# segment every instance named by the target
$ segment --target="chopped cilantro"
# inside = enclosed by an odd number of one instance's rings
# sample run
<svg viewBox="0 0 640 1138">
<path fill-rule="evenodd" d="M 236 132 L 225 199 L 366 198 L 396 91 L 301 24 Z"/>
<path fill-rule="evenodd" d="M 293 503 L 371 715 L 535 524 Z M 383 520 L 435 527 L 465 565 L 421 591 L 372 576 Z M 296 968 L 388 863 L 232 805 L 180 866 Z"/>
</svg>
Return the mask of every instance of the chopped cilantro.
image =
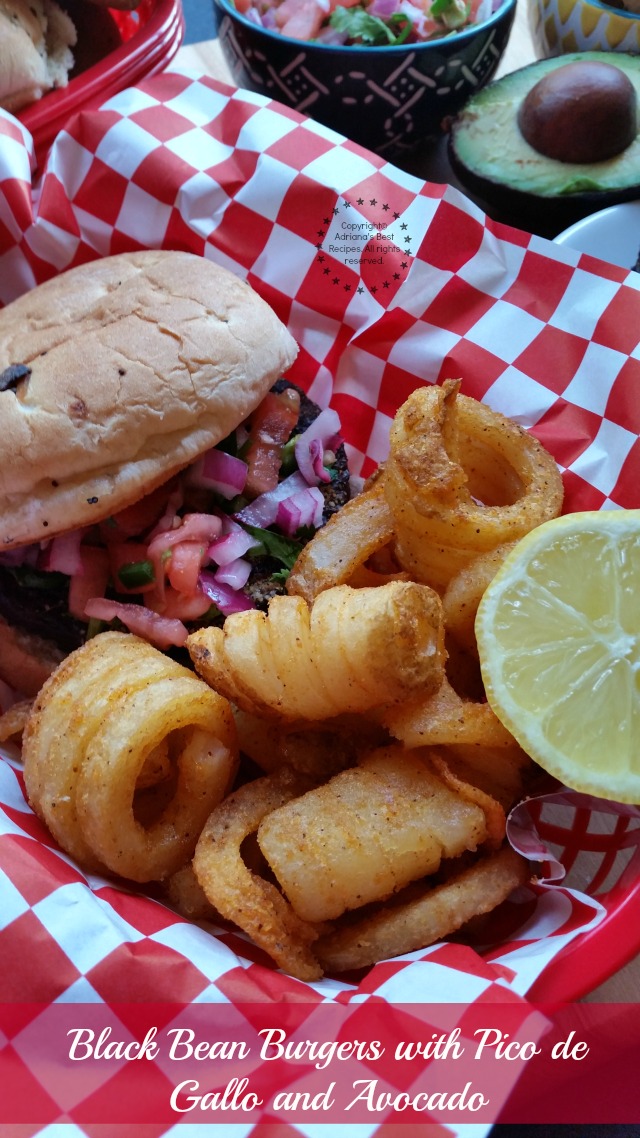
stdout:
<svg viewBox="0 0 640 1138">
<path fill-rule="evenodd" d="M 282 449 L 282 457 L 280 471 L 280 477 L 283 478 L 292 473 L 297 469 L 297 465 L 295 457 L 295 445 L 299 435 L 293 435 L 284 445 Z"/>
<path fill-rule="evenodd" d="M 470 14 L 470 5 L 463 0 L 433 0 L 430 11 L 431 16 L 442 21 L 446 28 L 455 28 L 464 26 L 468 21 Z"/>
<path fill-rule="evenodd" d="M 348 39 L 372 46 L 398 45 L 406 41 L 412 30 L 413 26 L 409 18 L 401 13 L 394 13 L 385 20 L 371 15 L 362 7 L 345 8 L 339 4 L 330 15 L 329 22 L 334 29 L 347 35 Z"/>
<path fill-rule="evenodd" d="M 287 568 L 284 568 L 275 572 L 271 576 L 271 581 L 277 584 L 285 584 L 290 574 L 291 570 Z"/>
<path fill-rule="evenodd" d="M 268 555 L 280 561 L 286 569 L 290 570 L 302 550 L 303 542 L 277 533 L 273 531 L 247 525 L 243 526 L 259 544 L 250 549 L 246 555 L 250 560 L 259 556 Z"/>
</svg>

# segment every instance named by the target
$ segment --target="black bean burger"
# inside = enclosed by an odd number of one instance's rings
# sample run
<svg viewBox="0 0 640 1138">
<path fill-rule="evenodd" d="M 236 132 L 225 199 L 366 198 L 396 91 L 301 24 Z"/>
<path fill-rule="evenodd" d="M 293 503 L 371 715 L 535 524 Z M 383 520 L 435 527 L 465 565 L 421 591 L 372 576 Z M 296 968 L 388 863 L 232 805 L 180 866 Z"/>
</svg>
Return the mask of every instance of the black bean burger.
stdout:
<svg viewBox="0 0 640 1138">
<path fill-rule="evenodd" d="M 104 627 L 125 627 L 167 651 L 180 651 L 189 630 L 247 607 L 264 607 L 274 591 L 284 591 L 286 577 L 303 543 L 349 496 L 349 477 L 336 412 L 320 409 L 283 376 L 296 358 L 297 345 L 273 311 L 244 281 L 204 258 L 183 252 L 147 251 L 113 256 L 74 268 L 31 290 L 0 312 L 0 677 L 24 694 L 34 694 L 62 657 Z"/>
</svg>

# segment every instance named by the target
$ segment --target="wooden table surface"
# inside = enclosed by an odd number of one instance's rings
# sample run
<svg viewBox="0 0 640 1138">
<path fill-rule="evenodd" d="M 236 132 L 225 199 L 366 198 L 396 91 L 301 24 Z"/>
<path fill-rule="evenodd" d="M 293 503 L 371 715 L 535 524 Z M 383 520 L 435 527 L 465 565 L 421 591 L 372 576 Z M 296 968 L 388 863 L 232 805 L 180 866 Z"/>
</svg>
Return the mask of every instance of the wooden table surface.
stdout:
<svg viewBox="0 0 640 1138">
<path fill-rule="evenodd" d="M 228 83 L 233 82 L 216 39 L 183 46 L 176 56 L 175 64 L 205 73 Z M 633 961 L 615 974 L 586 998 L 590 1002 L 601 1001 L 627 1003 L 640 1002 L 640 954 Z M 535 56 L 526 16 L 526 6 L 520 0 L 508 46 L 497 72 L 497 77 L 533 62 Z M 444 158 L 440 152 L 428 156 L 422 164 L 423 168 L 413 170 L 426 179 L 441 181 L 453 181 Z"/>
</svg>

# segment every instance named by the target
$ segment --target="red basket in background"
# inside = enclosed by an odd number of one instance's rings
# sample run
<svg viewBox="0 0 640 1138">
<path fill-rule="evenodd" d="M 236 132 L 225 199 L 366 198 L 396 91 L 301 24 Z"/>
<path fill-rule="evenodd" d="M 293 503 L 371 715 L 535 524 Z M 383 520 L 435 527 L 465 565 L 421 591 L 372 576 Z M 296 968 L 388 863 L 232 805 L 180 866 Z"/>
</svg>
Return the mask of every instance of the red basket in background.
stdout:
<svg viewBox="0 0 640 1138">
<path fill-rule="evenodd" d="M 63 0 L 63 5 L 75 23 L 78 33 L 78 42 L 74 50 L 75 64 L 67 86 L 49 93 L 37 102 L 25 108 L 17 116 L 32 135 L 38 163 L 42 163 L 53 140 L 73 114 L 102 102 L 128 87 L 164 68 L 177 52 L 184 38 L 184 19 L 181 0 L 142 0 L 135 11 L 127 12 L 102 8 L 82 0 Z"/>
<path fill-rule="evenodd" d="M 579 803 L 574 806 L 552 804 L 532 801 L 529 805 L 539 836 L 564 865 L 567 875 L 562 883 L 594 898 L 605 908 L 605 916 L 598 924 L 582 933 L 559 953 L 535 982 L 527 994 L 528 999 L 538 1003 L 573 1002 L 591 992 L 636 956 L 640 948 L 640 849 L 637 817 L 632 813 L 616 812 L 615 804 L 610 804 L 612 812 L 599 814 Z"/>
</svg>

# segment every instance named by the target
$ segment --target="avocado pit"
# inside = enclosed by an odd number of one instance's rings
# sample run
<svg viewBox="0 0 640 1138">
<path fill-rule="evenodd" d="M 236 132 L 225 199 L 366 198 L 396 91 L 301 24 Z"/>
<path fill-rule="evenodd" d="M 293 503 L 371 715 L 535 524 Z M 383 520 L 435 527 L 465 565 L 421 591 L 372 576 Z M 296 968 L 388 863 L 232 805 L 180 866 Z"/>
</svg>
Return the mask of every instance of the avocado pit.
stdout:
<svg viewBox="0 0 640 1138">
<path fill-rule="evenodd" d="M 518 109 L 517 122 L 523 137 L 537 152 L 549 158 L 568 163 L 595 163 L 621 154 L 631 143 L 637 135 L 637 97 L 635 87 L 623 70 L 609 63 L 593 60 L 578 60 L 564 65 L 546 74 L 530 89 Z"/>
</svg>

